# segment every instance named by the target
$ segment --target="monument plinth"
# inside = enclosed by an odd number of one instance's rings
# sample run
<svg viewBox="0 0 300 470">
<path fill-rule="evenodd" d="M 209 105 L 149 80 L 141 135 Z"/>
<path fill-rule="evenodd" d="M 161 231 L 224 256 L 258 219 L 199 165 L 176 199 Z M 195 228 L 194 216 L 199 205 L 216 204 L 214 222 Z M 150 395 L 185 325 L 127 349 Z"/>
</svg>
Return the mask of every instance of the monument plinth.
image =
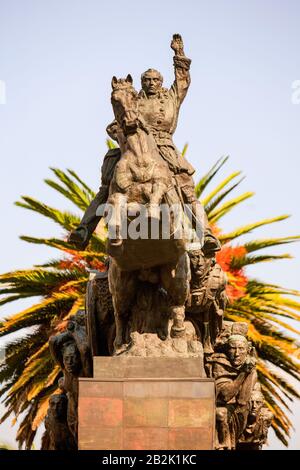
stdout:
<svg viewBox="0 0 300 470">
<path fill-rule="evenodd" d="M 209 450 L 214 448 L 215 406 L 215 389 L 214 380 L 205 378 L 199 358 L 156 358 L 122 357 L 94 357 L 94 378 L 79 378 L 78 437 L 78 446 L 80 450 L 181 450 L 192 449 Z"/>
</svg>

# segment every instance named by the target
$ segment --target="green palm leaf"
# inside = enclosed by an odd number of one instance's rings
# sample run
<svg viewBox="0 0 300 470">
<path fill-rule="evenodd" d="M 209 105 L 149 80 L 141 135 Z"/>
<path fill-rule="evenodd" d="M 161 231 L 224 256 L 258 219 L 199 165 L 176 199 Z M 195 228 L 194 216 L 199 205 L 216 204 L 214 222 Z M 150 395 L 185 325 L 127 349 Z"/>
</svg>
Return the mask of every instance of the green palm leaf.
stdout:
<svg viewBox="0 0 300 470">
<path fill-rule="evenodd" d="M 227 161 L 229 157 L 230 156 L 226 156 L 219 159 L 215 165 L 204 175 L 196 185 L 195 188 L 196 198 L 200 198 L 203 192 L 207 186 L 214 177 L 219 171 L 222 167 Z"/>
<path fill-rule="evenodd" d="M 53 208 L 30 197 L 25 196 L 21 197 L 24 202 L 16 202 L 15 205 L 38 213 L 52 220 L 68 231 L 72 230 L 74 228 L 78 225 L 80 221 L 79 217 L 69 212 L 64 212 Z"/>
<path fill-rule="evenodd" d="M 280 245 L 292 243 L 300 240 L 300 236 L 288 236 L 290 237 L 273 238 L 256 240 L 252 240 L 244 244 L 245 249 L 248 253 L 275 246 L 280 246 Z"/>
<path fill-rule="evenodd" d="M 222 243 L 226 243 L 232 241 L 241 236 L 247 234 L 255 229 L 266 225 L 285 220 L 291 216 L 288 215 L 284 215 L 280 216 L 268 219 L 261 220 L 261 221 L 250 224 L 245 225 L 227 234 L 222 234 L 218 237 Z"/>
<path fill-rule="evenodd" d="M 255 194 L 252 192 L 247 192 L 239 196 L 224 203 L 221 207 L 217 207 L 208 214 L 208 218 L 209 222 L 213 223 L 213 224 L 217 222 L 219 219 L 223 217 L 233 209 L 239 204 L 253 196 Z"/>
<path fill-rule="evenodd" d="M 206 207 L 221 191 L 225 187 L 234 179 L 242 173 L 239 171 L 233 173 L 224 179 L 220 184 L 216 186 L 213 191 L 212 191 L 205 197 L 201 200 L 202 204 Z M 240 181 L 233 186 L 235 187 L 241 183 L 241 182 L 244 178 L 240 180 L 238 180 Z"/>
</svg>

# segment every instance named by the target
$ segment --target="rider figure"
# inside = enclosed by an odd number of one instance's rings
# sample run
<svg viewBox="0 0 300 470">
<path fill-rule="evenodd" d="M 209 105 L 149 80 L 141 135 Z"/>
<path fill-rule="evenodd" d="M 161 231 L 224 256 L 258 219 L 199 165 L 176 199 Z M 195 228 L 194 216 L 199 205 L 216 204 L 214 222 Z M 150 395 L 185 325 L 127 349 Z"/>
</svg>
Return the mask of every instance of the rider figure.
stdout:
<svg viewBox="0 0 300 470">
<path fill-rule="evenodd" d="M 189 71 L 191 60 L 185 56 L 182 39 L 179 34 L 175 34 L 171 43 L 171 47 L 174 51 L 174 57 L 175 81 L 169 90 L 162 87 L 163 77 L 157 70 L 149 69 L 141 75 L 141 81 L 142 89 L 139 94 L 139 113 L 153 135 L 161 156 L 167 163 L 174 177 L 177 186 L 180 190 L 184 203 L 191 205 L 194 216 L 198 213 L 202 214 L 204 210 L 195 195 L 195 188 L 192 176 L 195 171 L 191 165 L 179 152 L 173 143 L 172 136 L 176 129 L 180 107 L 187 93 L 191 80 Z M 96 196 L 86 211 L 77 229 L 71 233 L 69 240 L 81 248 L 85 248 L 101 217 L 96 215 L 97 207 L 107 201 L 109 185 L 112 178 L 115 166 L 121 156 L 120 149 L 116 148 L 108 151 L 105 156 L 101 171 L 102 175 L 101 186 Z M 219 241 L 212 234 L 205 215 L 204 241 L 203 251 L 212 253 L 220 249 Z M 117 140 L 118 123 L 114 120 L 107 128 L 107 132 L 113 140 Z"/>
</svg>

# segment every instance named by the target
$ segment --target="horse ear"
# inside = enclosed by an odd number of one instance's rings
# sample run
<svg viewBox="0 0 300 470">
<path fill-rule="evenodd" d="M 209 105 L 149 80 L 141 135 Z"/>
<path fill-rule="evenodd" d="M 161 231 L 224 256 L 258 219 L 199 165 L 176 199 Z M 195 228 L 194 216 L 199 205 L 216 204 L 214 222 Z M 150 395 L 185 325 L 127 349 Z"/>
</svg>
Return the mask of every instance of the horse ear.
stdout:
<svg viewBox="0 0 300 470">
<path fill-rule="evenodd" d="M 128 74 L 125 81 L 131 83 L 129 84 L 133 84 L 133 79 L 131 75 L 132 74 Z"/>
<path fill-rule="evenodd" d="M 116 77 L 114 75 L 112 78 L 111 85 L 113 89 L 116 87 L 118 81 Z"/>
</svg>

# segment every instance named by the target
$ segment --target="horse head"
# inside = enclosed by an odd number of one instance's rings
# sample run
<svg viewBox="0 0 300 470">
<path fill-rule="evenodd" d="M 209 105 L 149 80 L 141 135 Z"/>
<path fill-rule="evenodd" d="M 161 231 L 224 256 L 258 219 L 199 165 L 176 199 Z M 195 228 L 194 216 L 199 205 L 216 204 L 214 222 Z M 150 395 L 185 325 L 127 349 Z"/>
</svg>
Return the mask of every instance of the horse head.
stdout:
<svg viewBox="0 0 300 470">
<path fill-rule="evenodd" d="M 125 79 L 118 79 L 114 76 L 112 79 L 112 88 L 111 101 L 116 119 L 121 128 L 123 129 L 124 135 L 127 135 L 136 132 L 139 123 L 138 114 L 138 95 L 137 91 L 133 88 L 133 79 L 129 73 Z"/>
</svg>

